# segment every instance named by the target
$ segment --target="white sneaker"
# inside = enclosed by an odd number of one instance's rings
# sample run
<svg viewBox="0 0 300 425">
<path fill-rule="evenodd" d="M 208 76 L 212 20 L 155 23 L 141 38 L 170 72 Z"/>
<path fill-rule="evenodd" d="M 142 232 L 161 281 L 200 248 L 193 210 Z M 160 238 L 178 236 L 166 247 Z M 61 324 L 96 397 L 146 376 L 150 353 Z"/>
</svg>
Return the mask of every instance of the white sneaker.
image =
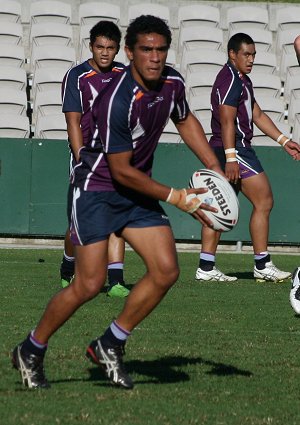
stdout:
<svg viewBox="0 0 300 425">
<path fill-rule="evenodd" d="M 236 281 L 238 277 L 232 276 L 230 276 L 226 275 L 219 270 L 214 266 L 212 270 L 210 271 L 205 271 L 200 268 L 197 269 L 195 278 L 198 280 L 209 281 L 230 282 Z"/>
<path fill-rule="evenodd" d="M 300 267 L 297 267 L 293 273 L 291 280 L 292 286 L 291 285 L 290 296 L 290 302 L 292 307 L 296 314 L 300 315 Z"/>
<path fill-rule="evenodd" d="M 254 265 L 254 278 L 255 276 L 257 282 L 271 281 L 276 282 L 282 282 L 282 281 L 291 277 L 291 273 L 289 272 L 285 272 L 280 270 L 270 261 L 265 264 L 265 268 L 261 270 L 258 270 Z"/>
</svg>

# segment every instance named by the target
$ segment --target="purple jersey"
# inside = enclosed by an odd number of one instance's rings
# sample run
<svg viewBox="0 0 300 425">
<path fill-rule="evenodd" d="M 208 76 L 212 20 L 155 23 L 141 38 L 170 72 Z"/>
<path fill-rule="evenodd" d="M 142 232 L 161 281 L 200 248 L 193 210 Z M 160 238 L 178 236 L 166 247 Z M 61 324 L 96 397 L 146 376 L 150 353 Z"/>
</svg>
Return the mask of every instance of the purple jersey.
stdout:
<svg viewBox="0 0 300 425">
<path fill-rule="evenodd" d="M 251 140 L 253 136 L 253 117 L 252 113 L 255 100 L 253 92 L 253 87 L 250 78 L 246 75 L 241 75 L 232 64 L 228 61 L 218 74 L 212 88 L 211 97 L 212 120 L 211 118 L 212 137 L 209 142 L 212 147 L 223 147 L 219 110 L 219 105 L 228 105 L 237 108 L 237 113 L 235 121 L 236 135 L 236 146 L 249 147 L 251 144 Z"/>
<path fill-rule="evenodd" d="M 189 110 L 186 100 L 184 81 L 179 73 L 171 67 L 166 66 L 157 89 L 152 91 L 146 91 L 133 79 L 129 66 L 124 72 L 119 74 L 99 95 L 93 105 L 93 138 L 80 150 L 80 163 L 75 167 L 74 184 L 84 190 L 93 191 L 116 191 L 118 186 L 112 179 L 109 169 L 106 154 L 133 151 L 133 166 L 150 176 L 152 171 L 153 155 L 162 132 L 170 117 L 176 123 L 187 118 Z"/>
<path fill-rule="evenodd" d="M 82 114 L 81 123 L 80 123 L 83 136 L 83 142 L 84 144 L 88 142 L 90 135 L 90 129 L 91 109 L 93 102 L 101 89 L 111 81 L 114 76 L 124 68 L 123 64 L 115 62 L 112 63 L 112 71 L 105 73 L 99 73 L 90 65 L 88 61 L 86 61 L 68 70 L 63 80 L 62 87 L 62 112 L 78 112 Z"/>
</svg>

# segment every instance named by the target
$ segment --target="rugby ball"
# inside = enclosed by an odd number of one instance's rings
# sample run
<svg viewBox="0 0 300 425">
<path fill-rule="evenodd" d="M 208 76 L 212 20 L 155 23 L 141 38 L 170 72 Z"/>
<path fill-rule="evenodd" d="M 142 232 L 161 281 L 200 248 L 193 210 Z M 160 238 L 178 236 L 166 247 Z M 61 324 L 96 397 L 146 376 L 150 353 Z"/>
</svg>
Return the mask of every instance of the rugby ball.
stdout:
<svg viewBox="0 0 300 425">
<path fill-rule="evenodd" d="M 207 188 L 209 192 L 197 195 L 202 201 L 204 203 L 218 209 L 219 212 L 203 211 L 209 218 L 212 221 L 214 230 L 225 232 L 231 230 L 237 224 L 239 215 L 239 203 L 235 191 L 228 181 L 221 175 L 214 171 L 206 169 L 201 169 L 195 172 L 194 172 L 190 180 L 189 185 L 192 188 Z"/>
</svg>

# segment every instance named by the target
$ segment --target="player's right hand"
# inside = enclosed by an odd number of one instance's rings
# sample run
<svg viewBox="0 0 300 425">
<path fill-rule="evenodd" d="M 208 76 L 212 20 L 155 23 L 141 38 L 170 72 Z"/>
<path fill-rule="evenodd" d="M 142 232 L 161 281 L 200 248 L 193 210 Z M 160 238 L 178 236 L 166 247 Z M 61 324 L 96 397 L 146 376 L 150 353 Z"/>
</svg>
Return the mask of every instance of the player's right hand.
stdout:
<svg viewBox="0 0 300 425">
<path fill-rule="evenodd" d="M 239 164 L 236 160 L 236 162 L 227 162 L 225 165 L 225 173 L 226 177 L 230 183 L 235 184 L 237 184 L 239 179 L 240 179 L 240 171 Z"/>
</svg>

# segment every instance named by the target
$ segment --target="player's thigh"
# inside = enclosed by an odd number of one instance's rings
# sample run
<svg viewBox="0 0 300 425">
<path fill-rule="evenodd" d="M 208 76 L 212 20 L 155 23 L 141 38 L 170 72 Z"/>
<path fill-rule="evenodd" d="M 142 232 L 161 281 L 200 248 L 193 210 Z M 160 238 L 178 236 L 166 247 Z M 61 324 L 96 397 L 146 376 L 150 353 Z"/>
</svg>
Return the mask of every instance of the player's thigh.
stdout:
<svg viewBox="0 0 300 425">
<path fill-rule="evenodd" d="M 266 174 L 263 172 L 248 178 L 241 180 L 241 191 L 254 206 L 258 208 L 272 208 L 273 202 L 273 196 L 271 186 L 268 178 Z"/>
<path fill-rule="evenodd" d="M 148 270 L 152 272 L 165 273 L 170 273 L 174 270 L 177 274 L 178 268 L 178 262 L 176 248 L 173 234 L 171 228 L 168 226 L 154 226 L 152 227 L 134 228 L 128 227 L 123 230 L 122 234 L 125 239 L 137 253 L 141 256 L 145 263 Z"/>
<path fill-rule="evenodd" d="M 108 240 L 104 240 L 98 242 L 86 245 L 79 245 L 75 247 L 75 273 L 76 281 L 80 282 L 80 284 L 96 290 L 104 285 L 106 279 L 108 250 Z"/>
</svg>

